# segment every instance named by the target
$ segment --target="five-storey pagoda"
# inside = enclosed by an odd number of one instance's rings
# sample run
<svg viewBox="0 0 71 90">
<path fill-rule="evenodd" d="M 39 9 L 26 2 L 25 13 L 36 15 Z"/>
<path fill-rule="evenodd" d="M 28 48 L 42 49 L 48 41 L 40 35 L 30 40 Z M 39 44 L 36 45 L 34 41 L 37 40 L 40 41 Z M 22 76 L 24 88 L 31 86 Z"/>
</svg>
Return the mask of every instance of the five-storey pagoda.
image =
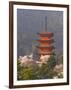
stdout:
<svg viewBox="0 0 71 90">
<path fill-rule="evenodd" d="M 38 50 L 38 54 L 41 55 L 52 55 L 54 53 L 54 49 L 53 42 L 54 44 L 53 36 L 54 36 L 52 32 L 48 32 L 47 29 L 47 17 L 45 17 L 45 31 L 43 32 L 37 33 L 38 37 L 39 35 L 39 40 L 36 41 L 40 44 L 37 46 Z"/>
</svg>

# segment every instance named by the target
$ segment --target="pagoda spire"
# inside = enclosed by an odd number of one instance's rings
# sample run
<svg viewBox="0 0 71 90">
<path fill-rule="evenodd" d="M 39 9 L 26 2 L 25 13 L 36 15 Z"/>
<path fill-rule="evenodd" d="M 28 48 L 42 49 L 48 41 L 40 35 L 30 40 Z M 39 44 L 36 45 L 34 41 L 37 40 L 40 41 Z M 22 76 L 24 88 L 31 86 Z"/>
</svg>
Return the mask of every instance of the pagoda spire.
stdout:
<svg viewBox="0 0 71 90">
<path fill-rule="evenodd" d="M 53 38 L 54 34 L 51 32 L 47 32 L 47 16 L 45 16 L 45 27 L 44 32 L 37 33 L 37 34 L 39 37 L 40 38 L 36 41 L 40 44 L 37 46 L 36 46 L 38 50 L 38 54 L 41 55 L 53 55 L 55 47 L 54 48 L 53 42 L 54 44 L 54 39 Z"/>
<path fill-rule="evenodd" d="M 47 16 L 45 16 L 45 32 L 47 32 Z"/>
</svg>

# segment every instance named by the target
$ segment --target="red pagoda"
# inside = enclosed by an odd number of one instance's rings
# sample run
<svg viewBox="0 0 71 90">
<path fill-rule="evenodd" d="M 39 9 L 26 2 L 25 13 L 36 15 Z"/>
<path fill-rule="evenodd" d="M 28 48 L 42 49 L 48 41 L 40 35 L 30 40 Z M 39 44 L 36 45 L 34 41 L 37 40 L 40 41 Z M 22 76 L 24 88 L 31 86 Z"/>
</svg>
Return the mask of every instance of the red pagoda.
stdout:
<svg viewBox="0 0 71 90">
<path fill-rule="evenodd" d="M 54 49 L 53 42 L 54 44 L 53 36 L 54 36 L 52 32 L 47 32 L 47 17 L 45 17 L 45 31 L 43 32 L 37 33 L 38 37 L 39 35 L 39 40 L 36 41 L 40 44 L 37 46 L 38 50 L 38 54 L 41 55 L 52 55 L 54 53 Z"/>
</svg>

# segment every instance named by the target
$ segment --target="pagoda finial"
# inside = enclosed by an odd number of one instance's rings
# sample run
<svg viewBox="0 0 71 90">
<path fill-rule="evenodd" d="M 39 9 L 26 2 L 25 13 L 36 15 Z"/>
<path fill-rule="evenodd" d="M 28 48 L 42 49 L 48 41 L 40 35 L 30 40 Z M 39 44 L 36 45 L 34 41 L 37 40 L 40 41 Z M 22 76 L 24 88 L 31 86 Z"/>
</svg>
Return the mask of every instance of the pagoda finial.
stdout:
<svg viewBox="0 0 71 90">
<path fill-rule="evenodd" d="M 45 31 L 47 31 L 47 16 L 45 16 Z"/>
</svg>

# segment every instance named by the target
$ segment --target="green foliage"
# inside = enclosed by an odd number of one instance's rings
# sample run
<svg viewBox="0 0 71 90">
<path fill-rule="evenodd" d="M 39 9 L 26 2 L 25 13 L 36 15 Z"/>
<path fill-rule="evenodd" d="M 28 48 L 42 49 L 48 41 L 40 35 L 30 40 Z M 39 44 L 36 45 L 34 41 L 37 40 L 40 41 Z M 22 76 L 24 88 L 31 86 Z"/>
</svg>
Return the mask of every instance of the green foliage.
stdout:
<svg viewBox="0 0 71 90">
<path fill-rule="evenodd" d="M 21 79 L 24 80 L 35 79 L 35 76 L 34 69 L 31 67 L 27 68 L 24 68 L 21 73 Z"/>
<path fill-rule="evenodd" d="M 17 60 L 17 79 L 20 80 L 30 80 L 41 79 L 45 79 L 52 78 L 58 74 L 53 70 L 56 64 L 56 59 L 54 55 L 51 55 L 49 59 L 46 64 L 42 64 L 41 66 L 37 65 L 33 66 L 33 65 L 24 66 L 24 64 L 22 67 L 19 60 Z"/>
<path fill-rule="evenodd" d="M 53 70 L 56 64 L 56 57 L 53 55 L 52 54 L 46 64 L 42 64 L 42 65 L 39 69 L 39 75 L 40 79 L 45 79 L 52 78 L 58 74 Z"/>
<path fill-rule="evenodd" d="M 24 66 L 21 65 L 19 59 L 17 62 L 17 79 L 20 80 L 32 80 L 30 79 L 34 80 L 32 79 L 37 79 L 37 75 L 38 67 L 32 66 L 30 65 L 29 67 L 22 65 Z"/>
<path fill-rule="evenodd" d="M 63 55 L 60 55 L 56 58 L 59 58 L 57 60 L 57 64 L 63 64 Z"/>
<path fill-rule="evenodd" d="M 47 63 L 49 70 L 54 68 L 56 64 L 56 57 L 53 55 L 51 55 Z"/>
<path fill-rule="evenodd" d="M 59 74 L 61 75 L 58 75 L 58 78 L 63 78 L 63 74 Z"/>
<path fill-rule="evenodd" d="M 20 80 L 22 75 L 21 71 L 22 72 L 23 71 L 23 67 L 21 65 L 19 60 L 17 60 L 17 76 L 18 80 Z"/>
<path fill-rule="evenodd" d="M 63 63 L 63 54 L 60 58 L 60 63 L 64 64 Z"/>
</svg>

